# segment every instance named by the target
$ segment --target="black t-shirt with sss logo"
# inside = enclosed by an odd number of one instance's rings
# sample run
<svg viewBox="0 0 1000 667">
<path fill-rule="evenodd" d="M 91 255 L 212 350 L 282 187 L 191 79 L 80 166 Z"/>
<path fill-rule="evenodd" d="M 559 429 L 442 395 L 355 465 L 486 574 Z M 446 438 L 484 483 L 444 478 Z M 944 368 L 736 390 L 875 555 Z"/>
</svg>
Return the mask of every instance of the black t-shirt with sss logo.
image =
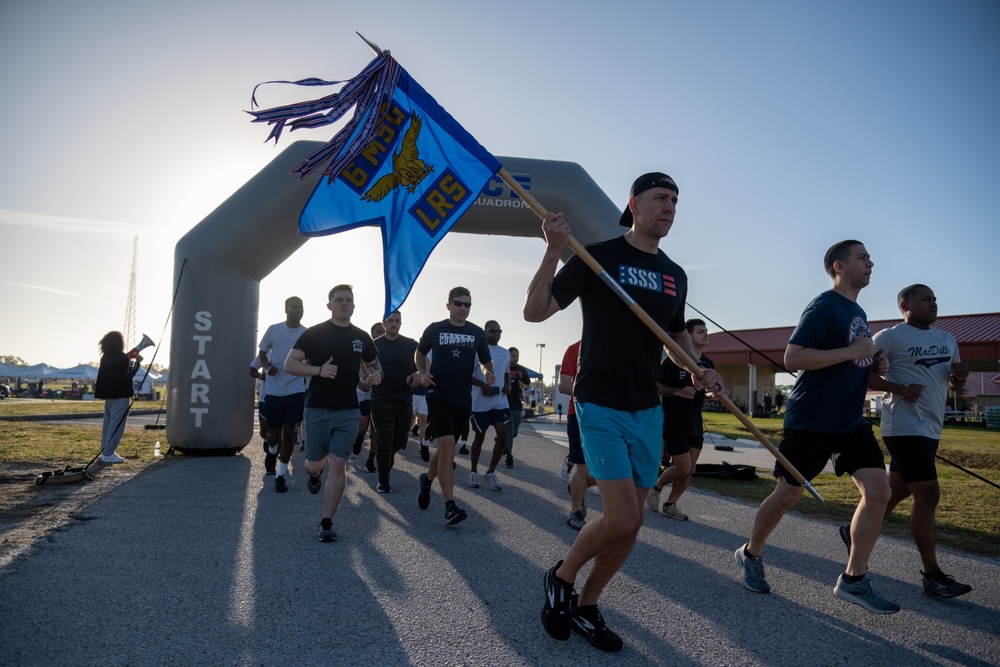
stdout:
<svg viewBox="0 0 1000 667">
<path fill-rule="evenodd" d="M 593 403 L 617 410 L 632 411 L 659 407 L 660 401 L 656 385 L 663 345 L 657 337 L 601 278 L 577 256 L 573 256 L 556 275 L 552 287 L 552 295 L 563 310 L 576 299 L 580 298 L 583 320 L 579 368 L 574 387 L 574 397 L 580 403 Z M 659 250 L 654 254 L 638 250 L 621 236 L 610 240 L 590 245 L 586 249 L 659 326 L 670 334 L 685 330 L 685 303 L 687 291 L 687 278 L 683 269 Z"/>
</svg>

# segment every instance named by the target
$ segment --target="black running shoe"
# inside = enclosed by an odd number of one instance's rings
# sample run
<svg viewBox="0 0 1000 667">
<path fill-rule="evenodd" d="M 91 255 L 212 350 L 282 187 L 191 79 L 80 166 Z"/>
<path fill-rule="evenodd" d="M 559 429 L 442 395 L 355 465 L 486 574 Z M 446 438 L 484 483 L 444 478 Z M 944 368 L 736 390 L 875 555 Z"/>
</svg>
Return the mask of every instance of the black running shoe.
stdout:
<svg viewBox="0 0 1000 667">
<path fill-rule="evenodd" d="M 278 493 L 284 493 L 288 491 L 288 487 L 285 478 L 282 474 L 281 476 L 275 476 L 275 491 Z"/>
<path fill-rule="evenodd" d="M 582 636 L 594 647 L 604 651 L 619 651 L 622 647 L 621 637 L 609 629 L 605 623 L 596 605 L 577 606 L 576 601 L 578 596 L 574 595 L 572 599 L 572 629 Z"/>
<path fill-rule="evenodd" d="M 448 526 L 454 525 L 463 521 L 467 518 L 466 512 L 460 508 L 453 501 L 445 508 L 445 525 Z"/>
<path fill-rule="evenodd" d="M 311 494 L 317 494 L 320 490 L 322 482 L 320 476 L 310 476 L 307 485 L 308 489 Z"/>
<path fill-rule="evenodd" d="M 391 488 L 388 479 L 384 480 L 379 480 L 376 489 L 378 493 L 391 493 Z"/>
<path fill-rule="evenodd" d="M 566 641 L 570 638 L 572 629 L 571 608 L 571 599 L 573 595 L 573 584 L 561 580 L 555 573 L 564 561 L 560 561 L 545 573 L 543 582 L 545 599 L 541 613 L 542 624 L 547 633 L 556 640 Z"/>
<path fill-rule="evenodd" d="M 428 446 L 424 445 L 420 445 L 420 458 L 425 462 L 429 462 L 430 455 Z"/>
<path fill-rule="evenodd" d="M 850 556 L 852 541 L 851 543 L 850 525 L 841 525 L 839 528 L 839 534 L 842 540 L 847 548 L 848 556 Z"/>
<path fill-rule="evenodd" d="M 514 467 L 514 461 L 513 457 L 508 457 L 505 462 L 505 464 L 506 468 L 511 469 Z"/>
<path fill-rule="evenodd" d="M 460 447 L 459 452 L 459 454 L 465 455 L 469 454 L 469 448 L 464 444 Z"/>
<path fill-rule="evenodd" d="M 951 598 L 963 595 L 971 591 L 972 589 L 971 585 L 961 583 L 956 581 L 955 578 L 942 572 L 936 565 L 934 569 L 927 573 L 921 572 L 923 576 L 923 589 L 926 594 L 933 597 L 946 598 Z"/>
<path fill-rule="evenodd" d="M 415 425 L 411 428 L 411 432 L 413 436 L 418 436 L 419 434 L 419 425 Z"/>
<path fill-rule="evenodd" d="M 365 466 L 365 470 L 370 473 L 376 472 L 377 470 L 374 459 L 370 457 L 366 461 Z"/>
<path fill-rule="evenodd" d="M 332 526 L 332 518 L 323 518 L 320 523 L 318 532 L 319 538 L 321 542 L 329 542 L 336 541 L 337 535 Z"/>
<path fill-rule="evenodd" d="M 352 451 L 355 456 L 359 455 L 363 446 L 364 436 L 358 437 L 355 442 Z"/>
<path fill-rule="evenodd" d="M 426 473 L 420 475 L 419 480 L 420 488 L 418 494 L 418 506 L 423 510 L 427 509 L 429 505 L 430 499 L 431 482 Z"/>
<path fill-rule="evenodd" d="M 265 475 L 274 475 L 276 471 L 277 454 L 271 454 L 268 450 L 265 442 Z"/>
</svg>

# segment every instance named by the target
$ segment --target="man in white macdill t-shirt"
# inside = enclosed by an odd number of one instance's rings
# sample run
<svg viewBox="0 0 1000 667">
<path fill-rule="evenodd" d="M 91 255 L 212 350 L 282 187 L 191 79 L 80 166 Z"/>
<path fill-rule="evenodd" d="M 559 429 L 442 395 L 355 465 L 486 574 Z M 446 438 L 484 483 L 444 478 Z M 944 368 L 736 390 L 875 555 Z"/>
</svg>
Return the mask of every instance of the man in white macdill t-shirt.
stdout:
<svg viewBox="0 0 1000 667">
<path fill-rule="evenodd" d="M 884 377 L 873 375 L 868 385 L 872 389 L 885 391 L 880 425 L 882 438 L 891 455 L 889 482 L 892 493 L 885 512 L 886 518 L 901 501 L 912 495 L 911 529 L 922 563 L 923 590 L 931 597 L 952 598 L 969 592 L 972 588 L 943 573 L 937 563 L 935 513 L 940 494 L 935 461 L 935 455 L 942 432 L 948 391 L 963 387 L 969 372 L 960 359 L 957 343 L 953 335 L 931 326 L 937 319 L 937 302 L 933 291 L 925 285 L 916 284 L 903 288 L 896 301 L 904 317 L 904 322 L 874 335 L 873 341 L 889 365 Z"/>
</svg>

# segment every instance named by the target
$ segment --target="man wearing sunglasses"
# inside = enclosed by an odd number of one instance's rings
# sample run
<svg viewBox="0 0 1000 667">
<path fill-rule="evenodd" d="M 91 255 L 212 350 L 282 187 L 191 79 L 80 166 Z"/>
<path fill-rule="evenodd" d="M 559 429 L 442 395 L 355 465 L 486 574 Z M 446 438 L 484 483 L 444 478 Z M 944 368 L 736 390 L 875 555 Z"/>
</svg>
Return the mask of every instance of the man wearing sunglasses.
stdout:
<svg viewBox="0 0 1000 667">
<path fill-rule="evenodd" d="M 472 304 L 470 292 L 466 287 L 455 287 L 450 292 L 446 307 L 449 312 L 448 319 L 433 323 L 427 327 L 420 338 L 414 358 L 417 371 L 412 382 L 427 387 L 428 422 L 437 438 L 437 448 L 430 458 L 428 472 L 421 475 L 417 506 L 426 510 L 430 502 L 430 491 L 435 478 L 439 479 L 442 494 L 445 501 L 445 525 L 454 525 L 466 519 L 466 512 L 457 506 L 453 498 L 454 476 L 455 437 L 470 420 L 472 405 L 471 389 L 473 365 L 478 361 L 487 384 L 493 385 L 496 381 L 486 335 L 483 329 L 467 320 Z M 427 355 L 433 351 L 430 360 Z"/>
<path fill-rule="evenodd" d="M 508 429 L 511 419 L 507 396 L 510 392 L 510 353 L 498 344 L 503 330 L 496 321 L 491 320 L 486 323 L 485 331 L 496 374 L 495 383 L 487 383 L 480 368 L 474 368 L 472 394 L 472 424 L 475 434 L 471 448 L 469 486 L 473 488 L 479 488 L 480 483 L 478 464 L 487 431 L 491 425 L 495 432 L 494 446 L 488 470 L 483 477 L 493 490 L 500 491 L 502 486 L 496 474 L 496 469 L 506 449 Z"/>
</svg>

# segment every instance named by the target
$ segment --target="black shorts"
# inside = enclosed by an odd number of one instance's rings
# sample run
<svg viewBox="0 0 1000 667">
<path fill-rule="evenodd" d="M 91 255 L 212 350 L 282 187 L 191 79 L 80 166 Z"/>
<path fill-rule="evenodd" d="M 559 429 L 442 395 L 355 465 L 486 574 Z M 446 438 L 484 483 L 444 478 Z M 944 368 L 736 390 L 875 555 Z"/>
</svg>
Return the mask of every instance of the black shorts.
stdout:
<svg viewBox="0 0 1000 667">
<path fill-rule="evenodd" d="M 457 439 L 463 432 L 467 436 L 471 412 L 471 406 L 458 406 L 451 404 L 445 400 L 435 399 L 427 399 L 429 429 L 433 429 L 434 436 L 438 438 L 450 436 Z"/>
<path fill-rule="evenodd" d="M 688 436 L 669 434 L 664 433 L 663 438 L 664 449 L 672 456 L 688 453 L 692 449 L 703 449 L 704 435 L 692 436 Z"/>
<path fill-rule="evenodd" d="M 570 463 L 577 464 L 585 464 L 586 462 L 582 447 L 582 443 L 579 425 L 575 412 L 567 415 L 567 432 L 569 448 L 569 452 L 568 456 Z"/>
<path fill-rule="evenodd" d="M 305 397 L 305 392 L 282 396 L 267 395 L 265 401 L 261 407 L 261 415 L 266 420 L 269 430 L 275 430 L 280 428 L 284 425 L 296 424 L 303 420 Z"/>
<path fill-rule="evenodd" d="M 878 468 L 885 469 L 884 457 L 873 432 L 871 424 L 864 423 L 851 433 L 830 433 L 793 429 L 785 429 L 779 450 L 807 481 L 810 481 L 823 470 L 828 460 L 833 460 L 836 475 L 853 474 L 858 470 L 864 468 Z M 783 478 L 792 486 L 801 486 L 780 462 L 776 462 L 773 476 Z"/>
<path fill-rule="evenodd" d="M 937 480 L 935 455 L 940 441 L 922 436 L 883 436 L 883 440 L 892 457 L 889 471 L 899 473 L 905 483 L 929 481 Z"/>
</svg>

